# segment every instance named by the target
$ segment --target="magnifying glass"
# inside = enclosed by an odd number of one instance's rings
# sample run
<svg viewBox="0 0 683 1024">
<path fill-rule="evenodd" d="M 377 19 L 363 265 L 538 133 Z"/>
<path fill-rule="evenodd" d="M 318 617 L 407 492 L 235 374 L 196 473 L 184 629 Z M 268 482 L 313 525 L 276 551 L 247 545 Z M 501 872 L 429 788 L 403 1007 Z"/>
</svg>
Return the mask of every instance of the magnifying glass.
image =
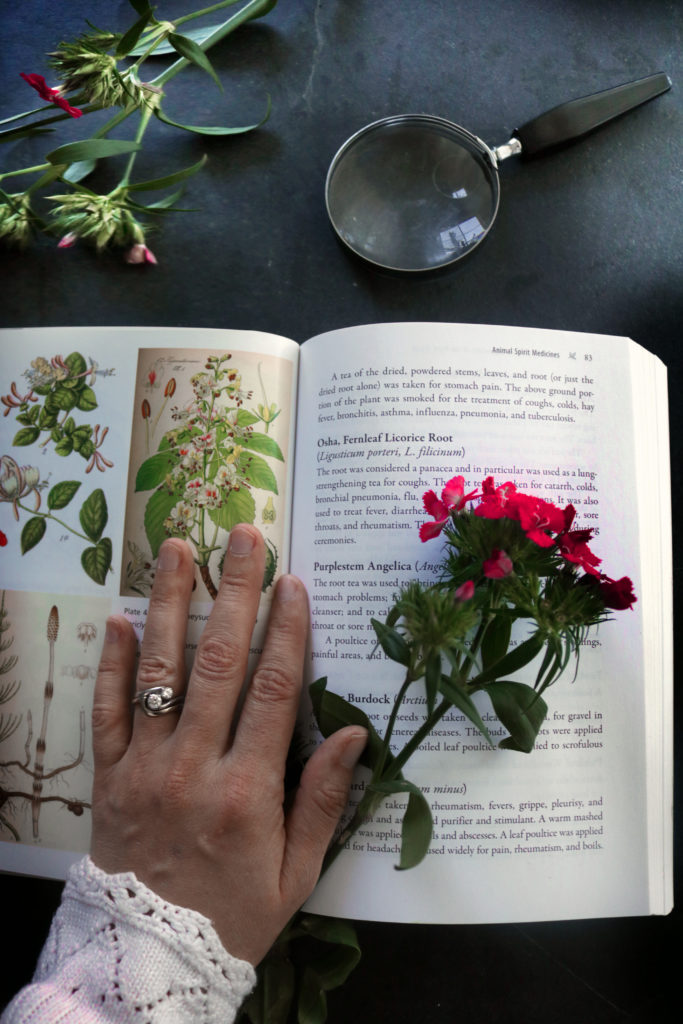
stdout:
<svg viewBox="0 0 683 1024">
<path fill-rule="evenodd" d="M 492 148 L 467 130 L 443 118 L 421 114 L 387 117 L 364 127 L 345 142 L 335 156 L 328 171 L 325 192 L 328 215 L 339 238 L 356 254 L 379 267 L 402 271 L 424 271 L 439 268 L 459 260 L 481 244 L 493 225 L 500 204 L 499 163 L 513 155 L 530 156 L 583 135 L 669 89 L 672 83 L 666 74 L 660 73 L 557 106 L 516 129 L 508 143 Z"/>
</svg>

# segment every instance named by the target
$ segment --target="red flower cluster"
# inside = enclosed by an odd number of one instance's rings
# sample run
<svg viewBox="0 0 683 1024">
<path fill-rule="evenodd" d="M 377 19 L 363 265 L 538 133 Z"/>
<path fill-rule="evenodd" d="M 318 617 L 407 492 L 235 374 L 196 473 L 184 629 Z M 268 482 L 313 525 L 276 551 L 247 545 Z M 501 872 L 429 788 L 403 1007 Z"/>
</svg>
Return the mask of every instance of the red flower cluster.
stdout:
<svg viewBox="0 0 683 1024">
<path fill-rule="evenodd" d="M 601 561 L 591 550 L 588 544 L 593 534 L 592 528 L 571 530 L 576 512 L 571 504 L 562 509 L 542 499 L 519 492 L 514 483 L 508 482 L 496 487 L 492 475 L 482 482 L 480 495 L 476 490 L 465 494 L 464 476 L 455 476 L 444 486 L 440 500 L 432 489 L 424 493 L 423 502 L 426 511 L 435 521 L 421 524 L 419 532 L 421 540 L 425 541 L 439 534 L 453 514 L 464 510 L 466 502 L 479 497 L 479 503 L 473 510 L 475 516 L 491 519 L 505 518 L 518 521 L 527 538 L 543 548 L 557 547 L 557 551 L 566 561 L 579 567 L 597 584 L 606 607 L 617 609 L 631 608 L 636 599 L 631 581 L 627 576 L 615 581 L 601 573 L 598 567 Z M 513 573 L 513 563 L 505 551 L 495 548 L 483 563 L 483 573 L 488 578 L 501 579 Z"/>
<path fill-rule="evenodd" d="M 81 117 L 83 112 L 78 108 L 71 106 L 66 99 L 62 96 L 60 88 L 54 88 L 47 86 L 45 78 L 41 75 L 33 73 L 31 74 L 20 73 L 20 75 L 30 86 L 36 90 L 41 98 L 58 106 L 73 117 L 77 118 Z"/>
</svg>

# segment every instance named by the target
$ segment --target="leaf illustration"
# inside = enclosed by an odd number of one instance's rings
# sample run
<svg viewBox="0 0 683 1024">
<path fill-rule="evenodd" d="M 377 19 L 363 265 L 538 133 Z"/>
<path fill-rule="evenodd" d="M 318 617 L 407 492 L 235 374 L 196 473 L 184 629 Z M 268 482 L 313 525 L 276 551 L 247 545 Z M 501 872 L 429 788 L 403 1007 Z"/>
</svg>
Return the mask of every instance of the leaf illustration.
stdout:
<svg viewBox="0 0 683 1024">
<path fill-rule="evenodd" d="M 87 498 L 80 510 L 79 519 L 84 532 L 92 541 L 98 542 L 106 525 L 108 518 L 108 512 L 106 500 L 103 490 L 98 488 Z"/>
<path fill-rule="evenodd" d="M 81 485 L 79 481 L 63 481 L 54 486 L 49 492 L 47 498 L 47 503 L 49 510 L 62 509 L 68 505 Z"/>
<path fill-rule="evenodd" d="M 164 526 L 164 522 L 178 501 L 178 496 L 170 493 L 165 488 L 157 491 L 152 495 L 147 503 L 144 516 L 144 524 L 147 538 L 154 558 L 156 558 L 162 542 L 167 538 L 168 534 Z"/>
<path fill-rule="evenodd" d="M 79 410 L 86 411 L 91 411 L 97 408 L 98 403 L 94 392 L 91 387 L 85 386 L 78 397 L 77 406 Z"/>
<path fill-rule="evenodd" d="M 81 563 L 84 570 L 90 578 L 100 585 L 104 585 L 112 560 L 112 541 L 108 538 L 104 538 L 99 541 L 95 547 L 89 547 L 84 550 L 81 556 Z"/>
<path fill-rule="evenodd" d="M 135 492 L 150 490 L 154 488 L 164 481 L 171 464 L 168 451 L 158 452 L 147 459 L 141 464 L 137 472 L 135 483 Z"/>
<path fill-rule="evenodd" d="M 26 446 L 35 442 L 40 435 L 40 429 L 36 427 L 25 427 L 16 433 L 13 439 L 13 445 L 18 446 Z"/>
<path fill-rule="evenodd" d="M 238 491 L 231 491 L 222 505 L 219 509 L 209 510 L 209 515 L 214 524 L 227 531 L 231 530 L 239 523 L 253 523 L 255 515 L 255 502 L 253 497 L 245 488 Z"/>
<path fill-rule="evenodd" d="M 260 489 L 270 491 L 278 495 L 277 483 L 271 467 L 260 456 L 248 454 L 250 455 L 241 455 L 238 461 L 239 471 L 251 486 Z"/>
<path fill-rule="evenodd" d="M 44 535 L 46 528 L 45 518 L 40 517 L 31 517 L 25 524 L 22 530 L 20 542 L 22 554 L 26 553 L 38 544 Z"/>
</svg>

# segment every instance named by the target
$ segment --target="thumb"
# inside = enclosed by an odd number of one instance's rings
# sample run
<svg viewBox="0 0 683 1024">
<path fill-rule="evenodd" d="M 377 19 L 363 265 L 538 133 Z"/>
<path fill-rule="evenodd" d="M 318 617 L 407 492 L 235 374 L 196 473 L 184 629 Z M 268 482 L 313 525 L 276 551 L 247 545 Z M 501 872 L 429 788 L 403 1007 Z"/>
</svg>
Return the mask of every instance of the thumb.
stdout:
<svg viewBox="0 0 683 1024">
<path fill-rule="evenodd" d="M 290 891 L 293 904 L 300 906 L 308 897 L 316 884 L 323 859 L 348 800 L 353 771 L 367 742 L 367 730 L 357 726 L 349 726 L 331 735 L 316 750 L 304 768 L 295 799 L 287 818 L 287 842 L 283 860 L 282 887 Z"/>
</svg>

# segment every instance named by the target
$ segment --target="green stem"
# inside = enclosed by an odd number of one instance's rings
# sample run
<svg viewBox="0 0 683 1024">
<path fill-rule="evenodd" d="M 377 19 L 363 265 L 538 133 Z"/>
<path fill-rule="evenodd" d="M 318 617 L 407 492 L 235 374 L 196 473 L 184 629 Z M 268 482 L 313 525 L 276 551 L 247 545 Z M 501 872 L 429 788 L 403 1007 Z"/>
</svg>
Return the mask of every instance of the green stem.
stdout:
<svg viewBox="0 0 683 1024">
<path fill-rule="evenodd" d="M 48 169 L 53 166 L 49 163 L 45 163 L 30 167 L 2 173 L 0 175 L 0 181 L 5 178 L 35 173 Z"/>
<path fill-rule="evenodd" d="M 271 0 L 249 0 L 245 7 L 216 28 L 214 32 L 198 45 L 204 52 L 220 41 L 246 21 L 259 16 L 261 12 L 265 13 L 271 5 Z M 180 58 L 167 69 L 148 84 L 158 88 L 162 87 L 185 67 L 190 63 L 186 58 Z"/>
<path fill-rule="evenodd" d="M 0 120 L 0 125 L 7 124 L 24 118 L 36 114 L 42 113 L 49 110 L 54 110 L 54 104 L 49 104 L 44 106 L 32 109 L 19 114 L 14 115 L 4 119 Z"/>
<path fill-rule="evenodd" d="M 29 509 L 20 502 L 17 502 L 17 507 L 33 516 L 37 516 L 44 519 L 50 519 L 56 522 L 61 526 L 79 538 L 91 544 L 90 538 L 74 529 L 66 523 L 54 515 L 50 512 L 45 513 L 35 510 Z"/>
<path fill-rule="evenodd" d="M 222 0 L 222 2 L 216 3 L 203 9 L 180 17 L 181 18 L 174 19 L 174 25 L 177 26 L 189 21 L 203 16 L 212 13 L 217 10 L 230 6 L 232 6 L 240 0 Z"/>
<path fill-rule="evenodd" d="M 140 143 L 143 138 L 151 117 L 152 111 L 147 106 L 141 111 L 138 129 L 135 136 L 135 142 Z M 130 154 L 122 179 L 117 187 L 114 191 L 124 188 L 128 185 L 137 154 L 137 150 Z"/>
</svg>

